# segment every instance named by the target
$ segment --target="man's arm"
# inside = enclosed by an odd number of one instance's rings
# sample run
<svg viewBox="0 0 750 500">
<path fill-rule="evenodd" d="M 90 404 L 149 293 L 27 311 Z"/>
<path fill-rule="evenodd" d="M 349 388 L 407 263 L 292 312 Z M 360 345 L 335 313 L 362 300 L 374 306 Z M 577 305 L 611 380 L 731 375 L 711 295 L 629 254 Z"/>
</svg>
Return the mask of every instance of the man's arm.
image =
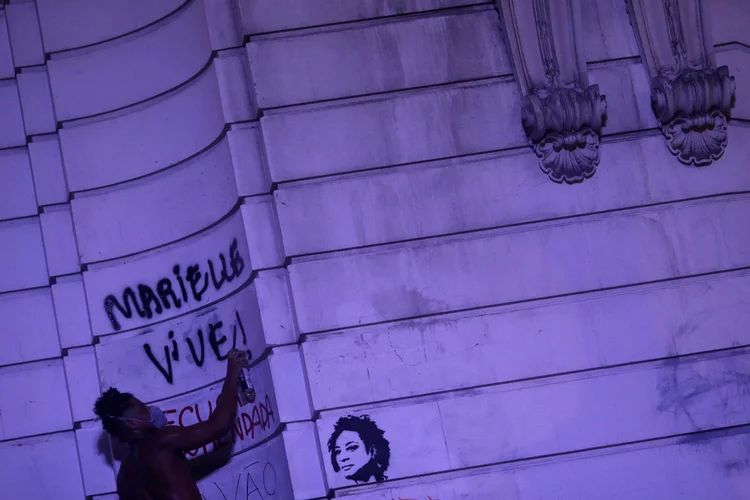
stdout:
<svg viewBox="0 0 750 500">
<path fill-rule="evenodd" d="M 227 373 L 216 408 L 207 420 L 193 425 L 184 427 L 178 426 L 164 428 L 159 432 L 158 445 L 184 451 L 197 449 L 220 438 L 230 431 L 236 415 L 238 378 L 242 367 L 247 365 L 247 360 L 244 352 L 233 349 L 228 355 L 227 366 Z"/>
</svg>

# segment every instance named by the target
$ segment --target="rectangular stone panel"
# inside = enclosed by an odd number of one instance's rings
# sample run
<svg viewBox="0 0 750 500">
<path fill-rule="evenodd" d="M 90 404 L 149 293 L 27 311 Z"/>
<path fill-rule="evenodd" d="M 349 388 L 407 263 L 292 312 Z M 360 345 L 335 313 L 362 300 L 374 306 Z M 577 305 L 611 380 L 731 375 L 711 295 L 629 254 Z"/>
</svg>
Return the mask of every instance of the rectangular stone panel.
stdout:
<svg viewBox="0 0 750 500">
<path fill-rule="evenodd" d="M 305 421 L 313 418 L 310 402 L 309 392 L 302 354 L 298 345 L 288 345 L 275 347 L 269 358 L 271 370 L 274 380 L 274 386 L 280 395 L 279 400 L 279 414 L 282 421 L 287 422 Z"/>
<path fill-rule="evenodd" d="M 18 290 L 49 285 L 49 280 L 39 219 L 37 216 L 9 221 L 0 222 L 0 276 L 0 292 Z"/>
<path fill-rule="evenodd" d="M 0 78 L 3 79 L 13 78 L 15 75 L 15 71 L 7 21 L 7 15 L 4 9 L 0 11 Z"/>
<path fill-rule="evenodd" d="M 258 122 L 245 123 L 233 124 L 227 133 L 227 137 L 231 152 L 238 192 L 239 196 L 246 196 L 267 193 L 271 190 L 271 184 L 266 163 L 263 140 Z"/>
<path fill-rule="evenodd" d="M 285 267 L 259 271 L 254 281 L 257 292 L 266 342 L 270 345 L 280 345 L 294 343 L 298 340 L 299 332 L 295 316 L 294 307 L 291 298 L 288 273 Z"/>
<path fill-rule="evenodd" d="M 46 133 L 54 133 L 57 125 L 53 107 L 46 67 L 42 66 L 27 68 L 17 75 L 17 79 L 26 133 L 28 135 L 34 135 Z"/>
<path fill-rule="evenodd" d="M 67 355 L 63 357 L 66 378 L 68 383 L 68 392 L 70 399 L 72 414 L 74 421 L 92 420 L 97 418 L 93 410 L 94 403 L 102 392 L 99 380 L 95 351 L 93 346 L 85 346 L 68 350 Z"/>
<path fill-rule="evenodd" d="M 0 80 L 0 148 L 6 148 L 26 145 L 26 136 L 16 79 L 9 79 L 7 80 Z"/>
<path fill-rule="evenodd" d="M 746 408 L 750 398 L 746 387 L 750 370 L 750 355 L 746 349 L 708 356 L 678 359 L 599 372 L 442 395 L 431 398 L 381 405 L 377 407 L 340 410 L 323 414 L 318 422 L 322 455 L 330 457 L 325 440 L 333 436 L 333 446 L 342 449 L 337 458 L 339 466 L 349 457 L 352 464 L 358 464 L 356 455 L 343 448 L 353 435 L 340 436 L 333 433 L 336 422 L 347 414 L 362 422 L 366 416 L 383 433 L 382 437 L 389 442 L 390 458 L 385 474 L 390 480 L 404 477 L 639 441 L 731 426 L 749 424 L 750 416 Z M 326 469 L 330 487 L 353 486 L 354 482 L 344 477 L 353 470 L 335 472 L 331 460 L 326 460 Z M 375 432 L 371 425 L 359 422 L 360 432 Z M 379 451 L 385 446 L 374 433 L 366 438 L 377 440 Z"/>
<path fill-rule="evenodd" d="M 72 425 L 71 413 L 62 359 L 56 359 L 0 368 L 0 440 L 14 439 L 27 436 L 71 429 Z"/>
<path fill-rule="evenodd" d="M 118 0 L 67 0 L 63 3 L 56 0 L 35 0 L 39 11 L 39 20 L 44 36 L 44 44 L 47 52 L 55 52 L 98 43 L 134 31 L 141 29 L 167 15 L 184 4 L 186 0 L 133 0 L 123 3 Z"/>
<path fill-rule="evenodd" d="M 238 0 L 244 32 L 248 34 L 286 30 L 308 26 L 346 22 L 364 19 L 399 15 L 432 10 L 463 6 L 480 3 L 476 0 L 400 0 L 396 3 L 386 0 L 360 0 L 356 1 L 306 0 L 302 3 L 298 0 Z"/>
<path fill-rule="evenodd" d="M 740 195 L 566 220 L 359 251 L 299 259 L 288 267 L 301 332 L 311 332 L 585 291 L 750 266 L 750 197 Z"/>
<path fill-rule="evenodd" d="M 79 273 L 74 275 L 56 278 L 56 283 L 51 286 L 57 319 L 57 323 L 61 347 L 68 348 L 90 344 L 92 340 L 92 334 L 86 302 L 86 293 L 84 289 L 83 278 Z"/>
<path fill-rule="evenodd" d="M 409 480 L 390 482 L 375 487 L 355 488 L 338 491 L 336 497 L 364 500 L 453 500 L 511 498 L 519 500 L 533 500 L 554 498 L 584 500 L 627 498 L 646 500 L 680 499 L 689 500 L 704 500 L 709 498 L 739 500 L 745 496 L 748 472 L 746 454 L 750 441 L 747 429 L 735 432 L 713 433 L 702 436 L 679 438 L 607 450 L 584 453 L 566 457 L 462 471 Z"/>
<path fill-rule="evenodd" d="M 78 251 L 71 213 L 71 208 L 69 204 L 60 205 L 47 207 L 40 217 L 41 227 L 44 240 L 47 263 L 50 276 L 58 276 L 66 274 L 72 274 L 80 271 L 80 265 Z"/>
<path fill-rule="evenodd" d="M 71 202 L 77 240 L 82 262 L 89 263 L 122 257 L 170 243 L 195 233 L 218 221 L 229 213 L 236 203 L 237 194 L 229 148 L 225 139 L 210 149 L 180 165 L 146 177 L 115 186 L 78 194 Z"/>
<path fill-rule="evenodd" d="M 0 469 L 0 482 L 3 486 L 3 497 L 10 499 L 26 499 L 81 500 L 85 495 L 81 475 L 75 436 L 73 432 L 67 432 L 0 443 L 0 461 L 3 465 Z"/>
<path fill-rule="evenodd" d="M 27 148 L 15 148 L 10 150 L 0 151 L 0 220 L 37 215 L 38 211 L 32 173 Z"/>
<path fill-rule="evenodd" d="M 447 83 L 511 74 L 512 70 L 503 44 L 497 12 L 490 6 L 404 18 L 363 23 L 253 38 L 247 46 L 259 107 L 266 108 Z"/>
<path fill-rule="evenodd" d="M 227 124 L 258 119 L 258 107 L 254 90 L 255 86 L 251 74 L 247 53 L 243 47 L 219 51 L 214 61 L 214 65 L 218 80 L 220 90 L 224 120 Z"/>
<path fill-rule="evenodd" d="M 41 359 L 55 357 L 60 355 L 60 344 L 58 339 L 52 295 L 49 288 L 38 289 L 12 293 L 0 294 L 0 317 L 2 321 L 0 325 L 0 365 L 19 363 Z"/>
<path fill-rule="evenodd" d="M 285 256 L 281 245 L 275 204 L 271 194 L 246 198 L 240 207 L 247 237 L 252 269 L 256 270 L 282 266 Z"/>
<path fill-rule="evenodd" d="M 158 98 L 120 112 L 110 113 L 92 118 L 65 123 L 58 133 L 65 165 L 66 177 L 70 191 L 82 191 L 120 183 L 151 174 L 177 164 L 207 148 L 222 135 L 224 127 L 218 81 L 213 67 L 209 67 L 192 81 Z"/>
<path fill-rule="evenodd" d="M 283 434 L 283 440 L 287 452 L 289 472 L 293 488 L 295 499 L 322 498 L 327 494 L 327 487 L 325 479 L 325 475 L 318 451 L 318 444 L 317 431 L 313 422 L 307 421 L 286 424 Z"/>
<path fill-rule="evenodd" d="M 340 101 L 330 104 L 305 106 L 269 112 L 261 119 L 271 177 L 276 182 L 433 159 L 528 145 L 521 125 L 519 88 L 515 82 L 501 78 L 491 80 L 381 96 Z"/>
<path fill-rule="evenodd" d="M 57 133 L 33 137 L 32 142 L 27 145 L 31 162 L 31 166 L 34 176 L 34 182 L 38 204 L 42 206 L 57 203 L 65 203 L 69 201 L 69 195 L 62 160 L 59 139 Z"/>
<path fill-rule="evenodd" d="M 197 74 L 209 61 L 211 49 L 202 0 L 184 1 L 184 7 L 175 11 L 165 22 L 158 23 L 151 29 L 133 33 L 87 48 L 53 54 L 47 64 L 56 114 L 59 120 L 63 121 L 95 115 L 135 104 L 177 87 Z M 130 9 L 137 9 L 139 5 L 133 5 Z"/>
<path fill-rule="evenodd" d="M 239 11 L 236 0 L 204 0 L 204 7 L 206 14 L 206 19 L 210 36 L 212 49 L 219 50 L 242 45 L 243 36 L 239 18 Z"/>
<path fill-rule="evenodd" d="M 302 344 L 313 403 L 316 410 L 362 404 L 391 399 L 479 386 L 672 356 L 727 348 L 737 345 L 750 345 L 750 312 L 745 299 L 750 293 L 750 272 L 740 272 L 620 290 L 449 315 L 311 336 Z"/>
<path fill-rule="evenodd" d="M 750 128 L 735 126 L 729 129 L 730 146 L 714 169 L 695 169 L 681 168 L 666 147 L 662 135 L 655 135 L 602 144 L 602 163 L 593 179 L 571 188 L 550 182 L 539 167 L 537 158 L 530 150 L 514 153 L 489 155 L 395 168 L 381 171 L 281 184 L 274 194 L 286 255 L 293 256 L 501 226 L 724 193 L 750 190 L 750 150 L 742 145 L 750 143 Z"/>
<path fill-rule="evenodd" d="M 7 20 L 14 61 L 16 67 L 44 64 L 44 54 L 37 11 L 34 2 L 16 2 L 5 8 L 7 15 Z"/>
</svg>

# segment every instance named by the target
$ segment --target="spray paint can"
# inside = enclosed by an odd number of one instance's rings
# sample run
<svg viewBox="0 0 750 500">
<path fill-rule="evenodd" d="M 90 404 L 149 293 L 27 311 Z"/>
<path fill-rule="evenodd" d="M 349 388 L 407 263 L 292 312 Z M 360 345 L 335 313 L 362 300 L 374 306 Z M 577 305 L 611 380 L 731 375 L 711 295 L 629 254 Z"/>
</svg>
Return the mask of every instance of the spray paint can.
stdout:
<svg viewBox="0 0 750 500">
<path fill-rule="evenodd" d="M 250 375 L 250 369 L 243 367 L 241 370 L 238 383 L 238 395 L 242 406 L 253 403 L 256 398 L 256 393 Z M 247 350 L 246 353 L 248 361 L 252 358 L 251 350 Z"/>
</svg>

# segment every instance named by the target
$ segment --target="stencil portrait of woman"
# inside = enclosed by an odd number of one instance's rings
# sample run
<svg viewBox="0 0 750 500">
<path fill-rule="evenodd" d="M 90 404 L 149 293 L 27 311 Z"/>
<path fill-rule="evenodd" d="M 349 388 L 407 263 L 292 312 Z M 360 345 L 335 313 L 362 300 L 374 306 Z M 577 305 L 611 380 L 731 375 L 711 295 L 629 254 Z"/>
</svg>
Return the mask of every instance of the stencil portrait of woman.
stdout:
<svg viewBox="0 0 750 500">
<path fill-rule="evenodd" d="M 346 478 L 358 484 L 368 483 L 372 481 L 381 482 L 388 478 L 384 475 L 389 465 L 390 455 L 389 443 L 384 437 L 384 432 L 366 415 L 358 416 L 348 415 L 339 419 L 334 426 L 334 430 L 328 441 L 328 449 L 330 453 L 332 466 L 335 472 L 342 472 Z"/>
</svg>

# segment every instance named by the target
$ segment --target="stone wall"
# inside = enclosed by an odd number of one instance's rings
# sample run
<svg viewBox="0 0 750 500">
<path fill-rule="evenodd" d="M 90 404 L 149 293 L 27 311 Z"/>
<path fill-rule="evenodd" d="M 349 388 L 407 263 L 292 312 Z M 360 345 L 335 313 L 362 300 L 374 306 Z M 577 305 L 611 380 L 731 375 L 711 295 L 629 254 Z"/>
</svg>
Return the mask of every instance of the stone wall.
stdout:
<svg viewBox="0 0 750 500">
<path fill-rule="evenodd" d="M 14 499 L 111 499 L 121 450 L 107 439 L 90 408 L 101 391 L 115 385 L 163 408 L 175 426 L 196 423 L 213 410 L 231 345 L 252 350 L 257 401 L 239 408 L 232 448 L 221 442 L 188 454 L 193 461 L 230 453 L 230 463 L 201 479 L 203 498 L 316 499 L 330 496 L 380 500 L 678 498 L 743 498 L 748 480 L 750 343 L 750 96 L 748 92 L 750 10 L 739 0 L 716 0 L 702 18 L 681 0 L 683 24 L 696 17 L 705 24 L 684 36 L 714 56 L 705 71 L 724 65 L 737 84 L 730 111 L 715 103 L 709 111 L 728 115 L 728 142 L 708 166 L 687 165 L 652 109 L 651 81 L 661 69 L 657 55 L 660 25 L 640 25 L 639 9 L 657 5 L 625 0 L 536 1 L 408 0 L 130 0 L 35 0 L 0 5 L 0 462 L 0 489 Z M 582 116 L 589 143 L 596 145 L 596 162 L 573 147 L 565 164 L 585 173 L 563 184 L 529 146 L 527 97 L 562 88 L 538 82 L 546 59 L 535 57 L 533 32 L 547 5 L 560 72 L 573 77 L 577 92 L 596 84 L 607 105 L 604 122 L 574 107 L 567 118 L 555 107 L 544 108 L 554 120 Z"/>
</svg>

